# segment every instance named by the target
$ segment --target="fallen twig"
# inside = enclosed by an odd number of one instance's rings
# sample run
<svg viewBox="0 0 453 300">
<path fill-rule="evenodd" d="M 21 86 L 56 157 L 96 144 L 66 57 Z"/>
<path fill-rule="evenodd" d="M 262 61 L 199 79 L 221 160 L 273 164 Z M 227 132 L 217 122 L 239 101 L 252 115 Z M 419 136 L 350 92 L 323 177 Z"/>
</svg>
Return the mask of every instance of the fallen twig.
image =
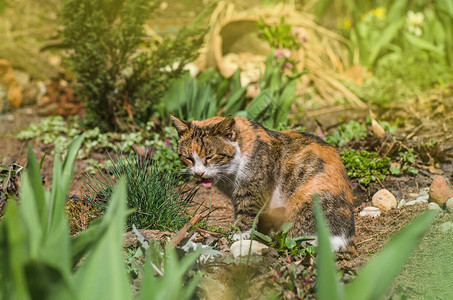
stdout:
<svg viewBox="0 0 453 300">
<path fill-rule="evenodd" d="M 203 233 L 209 234 L 215 236 L 219 236 L 223 233 L 216 232 L 212 232 L 198 227 L 194 227 L 197 228 L 195 229 Z"/>
<path fill-rule="evenodd" d="M 198 222 L 201 217 L 201 215 L 197 214 L 177 233 L 171 241 L 171 243 L 173 246 L 177 246 L 184 238 L 188 230 Z"/>
</svg>

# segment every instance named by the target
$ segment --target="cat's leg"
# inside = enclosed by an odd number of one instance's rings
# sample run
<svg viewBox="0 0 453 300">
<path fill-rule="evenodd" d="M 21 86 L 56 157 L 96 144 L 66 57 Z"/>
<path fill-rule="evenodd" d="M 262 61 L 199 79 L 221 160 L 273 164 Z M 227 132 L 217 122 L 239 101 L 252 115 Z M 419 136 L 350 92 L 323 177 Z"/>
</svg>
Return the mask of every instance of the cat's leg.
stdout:
<svg viewBox="0 0 453 300">
<path fill-rule="evenodd" d="M 233 238 L 237 240 L 241 239 L 245 239 L 249 238 L 252 228 L 253 222 L 258 213 L 261 208 L 261 201 L 259 201 L 260 198 L 258 193 L 254 193 L 254 189 L 251 189 L 250 186 L 246 186 L 238 189 L 233 193 L 233 203 L 235 210 L 235 220 L 234 225 L 239 228 L 240 232 L 234 235 Z"/>
</svg>

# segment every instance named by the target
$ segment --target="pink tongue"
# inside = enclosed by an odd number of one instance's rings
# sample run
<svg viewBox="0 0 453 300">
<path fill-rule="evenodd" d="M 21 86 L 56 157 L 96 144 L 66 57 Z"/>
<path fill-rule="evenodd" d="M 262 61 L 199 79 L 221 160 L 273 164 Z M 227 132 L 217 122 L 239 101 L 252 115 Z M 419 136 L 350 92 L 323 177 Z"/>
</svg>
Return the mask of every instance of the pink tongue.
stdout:
<svg viewBox="0 0 453 300">
<path fill-rule="evenodd" d="M 206 187 L 210 187 L 212 183 L 212 181 L 210 180 L 204 180 L 200 182 L 202 183 L 201 184 L 205 186 Z"/>
</svg>

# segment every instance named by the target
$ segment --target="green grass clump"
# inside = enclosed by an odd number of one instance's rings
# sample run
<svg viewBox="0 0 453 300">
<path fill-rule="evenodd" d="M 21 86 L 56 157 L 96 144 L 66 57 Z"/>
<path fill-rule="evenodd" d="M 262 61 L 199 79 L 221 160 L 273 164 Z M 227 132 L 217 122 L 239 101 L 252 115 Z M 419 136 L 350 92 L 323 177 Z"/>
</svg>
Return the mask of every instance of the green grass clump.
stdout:
<svg viewBox="0 0 453 300">
<path fill-rule="evenodd" d="M 369 152 L 365 150 L 357 150 L 351 149 L 345 151 L 341 153 L 341 159 L 345 167 L 350 178 L 359 178 L 360 183 L 365 184 L 365 185 L 375 181 L 380 181 L 384 180 L 387 174 L 389 174 L 389 169 L 391 160 L 389 157 L 379 158 L 377 152 Z"/>
<path fill-rule="evenodd" d="M 122 158 L 118 156 L 112 162 L 111 166 L 108 170 L 109 175 L 101 174 L 100 178 L 87 174 L 85 181 L 85 185 L 88 191 L 85 195 L 95 206 L 104 211 L 108 205 L 108 201 L 111 197 L 114 187 L 121 176 L 125 176 L 127 180 L 127 207 L 135 210 L 127 217 L 127 224 L 128 228 L 132 228 L 133 223 L 137 228 L 146 229 L 173 230 L 181 228 L 189 219 L 187 209 L 196 192 L 196 188 L 188 188 L 185 184 L 180 172 L 174 171 L 169 171 L 164 162 L 149 159 L 136 155 L 132 155 Z"/>
</svg>

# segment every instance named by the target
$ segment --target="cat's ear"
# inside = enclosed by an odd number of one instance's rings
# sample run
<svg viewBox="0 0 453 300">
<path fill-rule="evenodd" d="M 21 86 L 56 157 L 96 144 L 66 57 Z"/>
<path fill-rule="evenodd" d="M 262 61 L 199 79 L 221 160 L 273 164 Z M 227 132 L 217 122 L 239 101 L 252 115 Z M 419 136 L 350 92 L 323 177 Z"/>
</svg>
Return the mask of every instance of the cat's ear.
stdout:
<svg viewBox="0 0 453 300">
<path fill-rule="evenodd" d="M 191 123 L 187 121 L 185 121 L 173 116 L 174 115 L 170 115 L 170 117 L 178 133 L 178 135 L 179 137 L 183 135 L 186 131 L 188 131 L 191 125 Z"/>
<path fill-rule="evenodd" d="M 235 120 L 233 116 L 229 116 L 224 119 L 224 120 L 217 124 L 214 130 L 214 134 L 219 134 L 232 141 L 235 141 L 236 137 L 235 126 Z"/>
</svg>

